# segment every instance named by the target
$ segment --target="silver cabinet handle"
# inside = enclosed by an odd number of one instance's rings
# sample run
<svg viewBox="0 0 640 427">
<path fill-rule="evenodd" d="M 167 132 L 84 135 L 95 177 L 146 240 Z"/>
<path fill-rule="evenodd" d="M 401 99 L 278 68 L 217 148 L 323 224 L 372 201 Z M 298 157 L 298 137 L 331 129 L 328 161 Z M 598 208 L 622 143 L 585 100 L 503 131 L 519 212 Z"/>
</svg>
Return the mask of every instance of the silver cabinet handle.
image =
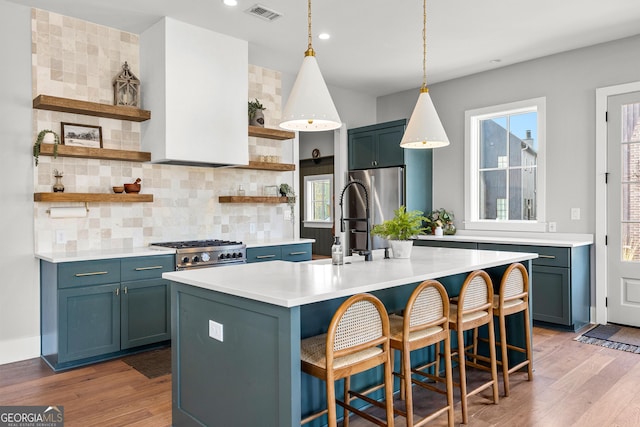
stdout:
<svg viewBox="0 0 640 427">
<path fill-rule="evenodd" d="M 124 289 L 124 294 L 128 294 L 128 287 L 125 286 Z"/>
<path fill-rule="evenodd" d="M 539 254 L 539 258 L 554 259 L 557 257 L 550 255 L 543 255 Z"/>
<path fill-rule="evenodd" d="M 161 266 L 151 266 L 149 267 L 139 267 L 135 268 L 135 271 L 140 271 L 151 270 L 164 268 Z"/>
<path fill-rule="evenodd" d="M 290 256 L 297 255 L 303 255 L 307 253 L 306 251 L 302 251 L 298 252 L 293 252 L 289 253 Z"/>
<path fill-rule="evenodd" d="M 97 275 L 101 275 L 108 274 L 108 272 L 106 271 L 98 271 L 98 272 L 80 273 L 76 273 L 75 276 L 78 277 L 92 276 Z"/>
<path fill-rule="evenodd" d="M 258 259 L 262 259 L 273 258 L 277 255 L 274 254 L 270 254 L 272 255 L 259 255 L 255 257 Z"/>
<path fill-rule="evenodd" d="M 115 291 L 115 295 L 118 296 L 119 296 L 119 288 L 116 288 Z"/>
</svg>

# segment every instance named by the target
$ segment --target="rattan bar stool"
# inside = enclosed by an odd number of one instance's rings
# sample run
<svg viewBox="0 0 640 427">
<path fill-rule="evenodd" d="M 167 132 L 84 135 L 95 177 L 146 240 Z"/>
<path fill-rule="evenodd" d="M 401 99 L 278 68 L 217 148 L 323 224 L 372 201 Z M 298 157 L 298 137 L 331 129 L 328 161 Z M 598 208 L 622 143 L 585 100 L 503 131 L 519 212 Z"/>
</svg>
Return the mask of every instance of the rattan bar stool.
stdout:
<svg viewBox="0 0 640 427">
<path fill-rule="evenodd" d="M 391 336 L 390 341 L 392 350 L 398 350 L 401 354 L 401 373 L 393 373 L 401 379 L 401 394 L 405 399 L 406 413 L 395 408 L 397 412 L 406 417 L 408 427 L 421 426 L 446 412 L 448 413 L 448 423 L 450 427 L 454 425 L 454 411 L 451 354 L 449 322 L 449 302 L 447 293 L 443 285 L 435 280 L 428 280 L 421 283 L 412 293 L 405 308 L 403 317 L 392 315 L 390 319 Z M 447 405 L 418 420 L 414 421 L 412 384 L 446 395 Z M 435 361 L 416 368 L 411 367 L 410 355 L 412 351 L 441 343 L 444 347 L 444 357 L 445 373 L 443 378 L 438 374 L 439 364 Z M 428 380 L 444 382 L 446 387 L 442 390 Z M 434 365 L 436 370 L 431 374 L 428 370 Z M 415 378 L 414 375 L 420 375 L 422 379 Z"/>
<path fill-rule="evenodd" d="M 501 358 L 496 362 L 502 369 L 505 397 L 509 395 L 509 375 L 527 366 L 528 382 L 533 379 L 531 332 L 529 305 L 529 281 L 527 269 L 521 263 L 513 263 L 507 268 L 502 276 L 498 295 L 494 295 L 493 314 L 499 320 L 500 341 L 495 344 L 501 349 Z M 523 311 L 523 323 L 525 342 L 525 346 L 521 347 L 507 343 L 506 317 Z M 516 351 L 525 355 L 525 361 L 509 366 L 508 350 Z M 478 340 L 476 332 L 473 339 Z M 473 349 L 477 352 L 477 343 Z"/>
<path fill-rule="evenodd" d="M 453 350 L 453 359 L 458 361 L 460 380 L 459 386 L 461 391 L 461 400 L 463 424 L 468 424 L 468 411 L 467 398 L 488 388 L 492 388 L 493 396 L 493 402 L 497 405 L 499 398 L 495 338 L 493 315 L 493 287 L 491 279 L 485 271 L 479 270 L 469 273 L 462 286 L 459 296 L 451 300 L 449 320 L 449 328 L 457 332 L 457 348 Z M 485 358 L 490 364 L 491 379 L 481 384 L 471 391 L 467 391 L 466 367 L 487 368 L 477 362 L 478 359 L 484 359 L 474 349 L 473 353 L 467 351 L 464 342 L 464 331 L 475 330 L 484 325 L 488 325 L 489 345 L 489 357 Z M 475 347 L 475 341 L 468 347 Z M 466 357 L 470 356 L 472 360 Z"/>
<path fill-rule="evenodd" d="M 328 413 L 328 426 L 332 427 L 337 425 L 336 403 L 344 409 L 343 425 L 348 426 L 350 411 L 380 426 L 393 426 L 393 385 L 392 366 L 390 362 L 389 327 L 389 319 L 383 303 L 371 294 L 359 294 L 351 297 L 341 304 L 331 320 L 327 333 L 301 340 L 301 370 L 326 382 L 326 391 L 327 409 L 304 418 L 301 425 Z M 350 390 L 350 376 L 380 365 L 384 365 L 384 383 L 380 386 L 364 391 Z M 357 398 L 372 404 L 383 407 L 386 412 L 386 420 L 380 419 L 350 405 L 350 401 Z M 367 394 L 382 387 L 386 390 L 384 404 L 368 397 Z M 335 381 L 344 378 L 344 401 L 337 399 L 335 392 Z"/>
</svg>

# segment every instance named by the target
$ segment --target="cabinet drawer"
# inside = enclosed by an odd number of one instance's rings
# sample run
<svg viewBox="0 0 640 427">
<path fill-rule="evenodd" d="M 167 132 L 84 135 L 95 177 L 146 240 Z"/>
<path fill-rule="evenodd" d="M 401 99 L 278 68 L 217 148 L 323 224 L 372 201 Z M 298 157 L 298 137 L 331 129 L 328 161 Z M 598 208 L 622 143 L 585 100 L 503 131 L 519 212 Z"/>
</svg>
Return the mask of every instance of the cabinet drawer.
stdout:
<svg viewBox="0 0 640 427">
<path fill-rule="evenodd" d="M 261 262 L 279 260 L 283 259 L 282 258 L 281 246 L 271 246 L 267 247 L 247 248 L 247 262 Z"/>
<path fill-rule="evenodd" d="M 120 259 L 109 259 L 107 260 L 83 261 L 58 264 L 58 288 L 67 288 L 79 286 L 107 284 L 120 282 Z"/>
<path fill-rule="evenodd" d="M 307 243 L 305 244 L 298 244 L 284 245 L 281 247 L 282 255 L 282 260 L 287 261 L 291 261 L 295 262 L 311 260 L 312 256 L 312 250 L 311 243 Z"/>
<path fill-rule="evenodd" d="M 175 270 L 175 255 L 162 255 L 160 256 L 137 257 L 131 258 L 123 258 L 121 261 L 121 281 L 127 281 L 160 278 L 163 272 Z"/>
<path fill-rule="evenodd" d="M 480 243 L 477 249 L 486 250 L 492 250 L 518 252 L 523 252 L 538 253 L 539 257 L 532 260 L 532 264 L 535 265 L 559 267 L 570 267 L 570 248 L 562 247 L 534 246 L 515 245 L 503 244 L 492 244 Z"/>
</svg>

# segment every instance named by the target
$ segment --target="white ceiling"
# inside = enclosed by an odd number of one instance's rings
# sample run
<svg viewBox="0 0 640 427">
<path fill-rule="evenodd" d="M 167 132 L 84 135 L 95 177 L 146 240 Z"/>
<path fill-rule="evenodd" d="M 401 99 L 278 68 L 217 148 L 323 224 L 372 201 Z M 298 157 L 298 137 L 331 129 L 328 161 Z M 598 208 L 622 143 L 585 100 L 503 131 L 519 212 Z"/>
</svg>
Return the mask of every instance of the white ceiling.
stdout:
<svg viewBox="0 0 640 427">
<path fill-rule="evenodd" d="M 640 34 L 640 0 L 429 0 L 427 6 L 427 70 L 429 83 L 447 80 L 564 51 Z M 314 47 L 321 70 L 328 84 L 374 95 L 382 95 L 419 87 L 422 81 L 422 2 L 418 0 L 315 0 L 312 4 Z M 239 0 L 236 8 L 225 7 L 220 0 L 12 0 L 18 3 L 56 12 L 139 34 L 164 15 L 249 41 L 251 59 L 260 58 L 259 64 L 296 75 L 307 46 L 307 2 L 303 0 Z M 244 10 L 257 3 L 281 13 L 282 17 L 270 22 L 245 14 Z M 331 33 L 331 40 L 322 41 L 315 37 L 321 32 Z"/>
</svg>

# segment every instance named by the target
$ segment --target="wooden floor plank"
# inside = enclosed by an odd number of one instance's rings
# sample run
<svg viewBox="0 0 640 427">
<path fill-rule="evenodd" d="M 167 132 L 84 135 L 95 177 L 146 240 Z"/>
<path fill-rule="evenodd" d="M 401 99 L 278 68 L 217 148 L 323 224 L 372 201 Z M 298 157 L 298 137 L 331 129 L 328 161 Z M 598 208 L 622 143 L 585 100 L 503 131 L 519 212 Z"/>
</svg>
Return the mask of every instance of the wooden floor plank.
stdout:
<svg viewBox="0 0 640 427">
<path fill-rule="evenodd" d="M 534 381 L 528 382 L 525 372 L 511 375 L 511 395 L 506 398 L 501 395 L 499 405 L 491 404 L 488 392 L 469 398 L 470 427 L 503 426 L 564 427 L 568 426 L 601 427 L 613 425 L 626 426 L 640 425 L 640 396 L 637 392 L 637 386 L 640 382 L 640 355 L 577 342 L 572 340 L 579 334 L 535 327 L 534 332 Z M 171 425 L 171 375 L 149 379 L 119 359 L 55 374 L 40 358 L 0 366 L 0 405 L 62 405 L 65 409 L 65 426 L 70 427 L 108 427 L 121 426 L 144 427 L 166 427 Z M 443 402 L 440 397 L 434 399 L 432 394 L 417 390 L 414 396 L 417 414 L 426 414 L 435 408 L 434 402 Z M 355 416 L 349 424 L 353 427 L 362 427 L 371 425 Z M 459 393 L 456 392 L 456 425 L 461 421 Z M 446 426 L 446 416 L 442 416 L 427 425 L 431 426 Z M 402 427 L 406 424 L 402 417 L 396 417 L 396 427 Z M 469 374 L 472 382 L 486 373 Z"/>
</svg>

